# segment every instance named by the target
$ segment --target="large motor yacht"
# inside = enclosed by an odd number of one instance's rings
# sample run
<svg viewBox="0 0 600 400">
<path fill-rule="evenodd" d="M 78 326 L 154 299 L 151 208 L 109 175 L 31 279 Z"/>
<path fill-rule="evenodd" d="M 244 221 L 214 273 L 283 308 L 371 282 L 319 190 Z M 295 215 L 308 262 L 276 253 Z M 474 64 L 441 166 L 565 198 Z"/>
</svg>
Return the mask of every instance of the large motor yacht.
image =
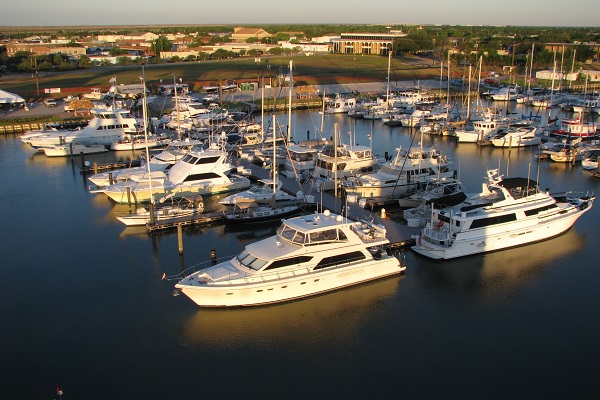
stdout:
<svg viewBox="0 0 600 400">
<path fill-rule="evenodd" d="M 112 108 L 102 109 L 96 108 L 91 110 L 93 117 L 88 124 L 83 129 L 75 130 L 50 130 L 32 131 L 24 135 L 20 136 L 20 140 L 38 150 L 42 152 L 44 148 L 51 148 L 57 145 L 67 144 L 72 142 L 87 145 L 99 145 L 110 146 L 112 143 L 140 133 L 136 119 L 130 113 L 127 109 Z"/>
<path fill-rule="evenodd" d="M 327 211 L 283 220 L 275 235 L 246 246 L 244 250 L 234 258 L 207 268 L 202 264 L 192 268 L 195 272 L 184 271 L 174 286 L 199 305 L 205 307 L 255 306 L 292 300 L 326 292 L 401 273 L 406 267 L 392 250 L 383 225 L 361 222 L 354 222 L 340 215 L 333 214 Z"/>
<path fill-rule="evenodd" d="M 540 191 L 536 181 L 526 178 L 504 178 L 498 174 L 498 170 L 489 170 L 488 175 L 488 182 L 484 183 L 481 193 L 467 196 L 465 200 L 458 205 L 441 209 L 432 208 L 431 222 L 426 225 L 416 239 L 416 245 L 411 248 L 419 254 L 435 259 L 448 259 L 513 247 L 548 239 L 561 234 L 570 229 L 579 217 L 592 208 L 595 196 L 589 194 L 577 196 L 571 193 L 563 193 L 555 195 Z"/>
<path fill-rule="evenodd" d="M 149 170 L 151 174 L 159 173 L 159 175 L 167 171 L 189 152 L 196 147 L 201 147 L 203 142 L 196 140 L 187 138 L 183 140 L 177 140 L 170 142 L 166 148 L 150 158 L 149 165 L 143 165 L 136 167 L 100 173 L 92 175 L 88 179 L 95 187 L 92 188 L 93 191 L 102 191 L 103 188 L 118 182 L 122 182 L 133 179 L 134 175 L 138 177 L 147 174 Z"/>
<path fill-rule="evenodd" d="M 395 199 L 408 196 L 414 192 L 418 186 L 432 179 L 450 178 L 455 176 L 454 163 L 443 156 L 434 148 L 414 148 L 407 150 L 401 147 L 396 149 L 396 153 L 394 157 L 383 165 L 379 171 L 349 178 L 342 183 L 347 194 L 354 194 L 363 199 Z"/>
<path fill-rule="evenodd" d="M 244 190 L 250 187 L 250 180 L 243 176 L 230 173 L 233 167 L 227 160 L 228 154 L 214 143 L 209 148 L 191 151 L 166 172 L 155 172 L 150 175 L 132 176 L 128 181 L 116 183 L 104 189 L 104 193 L 113 200 L 119 203 L 139 203 L 148 202 L 152 195 L 157 202 L 164 202 L 166 199 L 210 195 L 239 190 Z"/>
</svg>

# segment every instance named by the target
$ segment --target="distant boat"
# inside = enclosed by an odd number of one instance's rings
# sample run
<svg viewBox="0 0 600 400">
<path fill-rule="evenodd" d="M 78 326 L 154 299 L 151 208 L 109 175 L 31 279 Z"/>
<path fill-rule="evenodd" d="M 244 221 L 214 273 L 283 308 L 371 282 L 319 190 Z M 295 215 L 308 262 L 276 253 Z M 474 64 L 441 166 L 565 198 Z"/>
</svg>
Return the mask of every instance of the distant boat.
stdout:
<svg viewBox="0 0 600 400">
<path fill-rule="evenodd" d="M 105 146 L 101 145 L 85 145 L 78 143 L 69 143 L 67 144 L 61 144 L 43 148 L 45 155 L 49 157 L 61 157 L 73 155 L 86 154 L 93 154 L 107 152 L 108 150 Z"/>
<path fill-rule="evenodd" d="M 74 142 L 87 145 L 98 145 L 110 146 L 112 142 L 120 140 L 132 135 L 140 133 L 138 126 L 138 121 L 130 113 L 127 109 L 115 108 L 117 109 L 109 108 L 105 109 L 95 108 L 91 110 L 93 117 L 91 121 L 83 129 L 73 130 L 31 131 L 19 137 L 21 141 L 40 151 L 44 148 L 67 143 Z"/>
</svg>

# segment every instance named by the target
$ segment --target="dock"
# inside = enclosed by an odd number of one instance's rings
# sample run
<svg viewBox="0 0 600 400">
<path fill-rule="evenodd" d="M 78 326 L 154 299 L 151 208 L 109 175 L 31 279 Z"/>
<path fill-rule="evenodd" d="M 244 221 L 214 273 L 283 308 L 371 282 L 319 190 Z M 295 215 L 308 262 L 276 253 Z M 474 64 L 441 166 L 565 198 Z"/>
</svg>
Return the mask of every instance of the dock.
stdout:
<svg viewBox="0 0 600 400">
<path fill-rule="evenodd" d="M 98 164 L 94 163 L 93 165 L 82 165 L 80 169 L 81 174 L 89 174 L 91 173 L 96 174 L 100 172 L 104 172 L 113 170 L 136 167 L 141 166 L 141 160 L 130 160 L 132 161 L 120 162 L 109 163 L 103 164 Z"/>
<path fill-rule="evenodd" d="M 167 219 L 163 219 L 157 222 L 146 224 L 148 233 L 166 230 L 175 229 L 179 226 L 183 227 L 187 227 L 203 225 L 224 221 L 225 220 L 225 216 L 223 212 L 210 212 L 212 213 L 193 214 L 195 215 L 178 217 Z"/>
<path fill-rule="evenodd" d="M 397 218 L 391 219 L 387 212 L 383 213 L 379 206 L 391 204 L 388 202 L 367 203 L 367 209 L 361 207 L 356 203 L 347 202 L 347 211 L 346 215 L 353 220 L 362 220 L 373 221 L 386 227 L 388 237 L 393 247 L 399 248 L 412 245 L 415 241 L 412 236 L 420 234 L 421 228 L 408 227 L 405 222 Z M 294 194 L 301 190 L 306 195 L 313 195 L 320 211 L 322 209 L 327 209 L 336 214 L 341 214 L 343 205 L 341 197 L 335 197 L 333 193 L 327 192 L 311 192 L 311 186 L 299 183 L 295 178 L 288 178 L 280 174 L 276 177 L 283 182 L 282 189 Z M 252 164 L 245 160 L 241 160 L 242 166 L 247 169 L 251 168 L 253 176 L 260 179 L 271 178 L 271 169 L 265 169 L 259 166 Z"/>
<path fill-rule="evenodd" d="M 358 221 L 363 220 L 375 222 L 385 226 L 389 240 L 393 248 L 400 248 L 412 245 L 415 241 L 413 237 L 419 234 L 420 228 L 408 227 L 404 221 L 397 215 L 387 213 L 384 208 L 379 207 L 390 204 L 390 202 L 367 203 L 367 209 L 361 207 L 356 203 L 350 203 L 342 204 L 342 198 L 328 192 L 312 192 L 309 185 L 300 183 L 294 178 L 289 178 L 280 174 L 277 179 L 282 181 L 282 189 L 294 195 L 300 190 L 306 195 L 314 196 L 318 211 L 326 209 L 337 214 L 345 214 L 348 218 Z M 152 233 L 184 227 L 200 226 L 212 223 L 223 223 L 226 217 L 222 211 L 166 219 L 147 225 L 147 232 Z M 266 169 L 260 166 L 253 164 L 246 160 L 239 160 L 239 165 L 252 171 L 251 180 L 271 178 L 271 168 Z M 342 211 L 344 204 L 347 209 Z"/>
</svg>

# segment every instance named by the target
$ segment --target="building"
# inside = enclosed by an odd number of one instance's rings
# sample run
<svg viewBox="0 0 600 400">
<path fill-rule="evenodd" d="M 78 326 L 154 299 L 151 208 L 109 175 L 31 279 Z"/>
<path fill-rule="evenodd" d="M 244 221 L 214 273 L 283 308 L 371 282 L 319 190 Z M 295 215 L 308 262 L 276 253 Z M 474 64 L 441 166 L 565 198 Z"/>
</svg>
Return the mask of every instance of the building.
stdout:
<svg viewBox="0 0 600 400">
<path fill-rule="evenodd" d="M 261 28 L 251 28 L 235 27 L 233 32 L 230 37 L 235 42 L 244 42 L 248 39 L 254 37 L 261 39 L 266 38 L 272 36 L 268 32 Z"/>
<path fill-rule="evenodd" d="M 7 43 L 6 48 L 7 54 L 10 58 L 19 52 L 29 52 L 36 56 L 58 54 L 65 55 L 78 58 L 79 57 L 86 54 L 86 48 L 77 46 L 71 47 L 59 44 L 28 43 Z"/>
<path fill-rule="evenodd" d="M 335 39 L 332 41 L 333 45 L 333 51 L 337 53 L 350 54 L 366 54 L 387 55 L 391 48 L 392 50 L 394 40 L 406 36 L 406 34 L 400 33 L 342 33 L 339 39 Z"/>
</svg>

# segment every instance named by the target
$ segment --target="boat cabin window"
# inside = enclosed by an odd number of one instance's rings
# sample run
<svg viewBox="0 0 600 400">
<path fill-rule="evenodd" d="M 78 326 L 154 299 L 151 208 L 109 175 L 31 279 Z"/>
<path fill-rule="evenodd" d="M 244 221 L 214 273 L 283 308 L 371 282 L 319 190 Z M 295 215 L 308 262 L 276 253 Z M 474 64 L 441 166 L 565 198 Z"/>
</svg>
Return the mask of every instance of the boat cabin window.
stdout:
<svg viewBox="0 0 600 400">
<path fill-rule="evenodd" d="M 314 269 L 315 270 L 321 269 L 342 264 L 349 263 L 360 260 L 366 259 L 366 257 L 363 253 L 359 251 L 352 252 L 333 256 L 323 258 L 317 265 Z"/>
<path fill-rule="evenodd" d="M 309 233 L 310 244 L 317 244 L 325 242 L 329 242 L 339 240 L 347 240 L 347 238 L 343 232 L 336 229 L 331 229 L 323 231 L 313 232 Z"/>
<path fill-rule="evenodd" d="M 220 178 L 221 177 L 219 174 L 212 172 L 208 172 L 210 173 L 192 174 L 187 176 L 184 180 L 184 182 L 195 181 L 205 180 L 212 179 Z"/>
<path fill-rule="evenodd" d="M 251 269 L 258 270 L 264 266 L 267 262 L 256 257 L 250 254 L 244 249 L 236 258 L 239 263 L 246 267 Z"/>
<path fill-rule="evenodd" d="M 295 265 L 306 263 L 312 260 L 313 256 L 299 256 L 295 257 L 289 258 L 284 259 L 276 260 L 266 267 L 265 270 L 269 270 L 279 268 Z"/>
<path fill-rule="evenodd" d="M 526 216 L 531 216 L 536 215 L 541 212 L 546 211 L 553 208 L 557 208 L 558 207 L 557 205 L 553 203 L 553 204 L 545 206 L 530 210 L 526 210 L 525 213 Z"/>
<path fill-rule="evenodd" d="M 513 213 L 503 215 L 476 219 L 471 222 L 470 229 L 475 229 L 509 222 L 516 221 L 516 215 Z"/>
</svg>

